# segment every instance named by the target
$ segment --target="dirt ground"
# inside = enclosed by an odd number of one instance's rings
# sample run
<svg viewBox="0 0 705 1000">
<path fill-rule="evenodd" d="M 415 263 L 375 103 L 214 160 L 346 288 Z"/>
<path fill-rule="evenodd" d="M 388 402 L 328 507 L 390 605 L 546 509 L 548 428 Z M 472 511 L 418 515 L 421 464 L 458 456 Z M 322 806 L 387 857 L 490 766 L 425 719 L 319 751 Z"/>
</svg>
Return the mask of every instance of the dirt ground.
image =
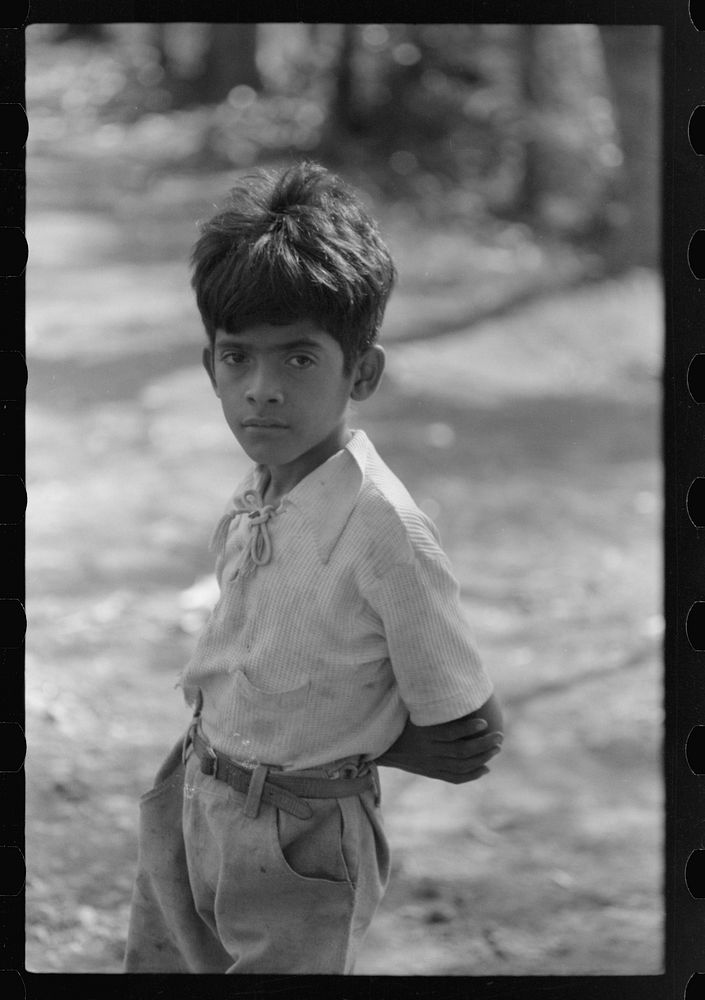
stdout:
<svg viewBox="0 0 705 1000">
<path fill-rule="evenodd" d="M 459 234 L 425 234 L 423 243 L 402 227 L 393 232 L 405 276 L 389 319 L 388 374 L 378 395 L 354 416 L 437 524 L 461 581 L 464 606 L 506 711 L 505 748 L 484 780 L 459 788 L 385 769 L 382 794 L 394 860 L 391 887 L 375 921 L 356 972 L 376 974 L 657 974 L 662 968 L 661 601 L 659 411 L 662 294 L 657 276 L 639 271 L 617 281 L 546 296 L 494 321 L 465 325 L 470 283 L 458 261 L 465 259 L 486 290 L 508 283 L 516 257 L 493 258 Z M 67 197 L 69 165 L 37 163 L 30 175 L 28 310 L 29 314 L 27 640 L 27 968 L 46 972 L 116 972 L 120 969 L 136 853 L 137 800 L 188 717 L 174 684 L 212 597 L 207 538 L 224 500 L 248 464 L 226 429 L 199 364 L 200 332 L 183 262 L 194 232 L 189 197 L 176 182 L 153 190 L 149 218 L 137 196 L 111 209 Z M 442 312 L 442 329 L 424 338 L 419 310 Z M 205 180 L 197 197 L 205 204 L 210 190 Z"/>
</svg>

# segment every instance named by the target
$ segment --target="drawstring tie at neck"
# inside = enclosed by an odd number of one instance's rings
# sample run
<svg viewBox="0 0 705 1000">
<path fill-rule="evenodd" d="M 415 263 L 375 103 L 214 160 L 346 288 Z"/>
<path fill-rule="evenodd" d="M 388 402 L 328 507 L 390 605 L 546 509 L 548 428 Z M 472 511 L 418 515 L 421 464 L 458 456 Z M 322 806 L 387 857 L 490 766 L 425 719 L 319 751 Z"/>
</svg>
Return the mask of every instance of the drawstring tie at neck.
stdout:
<svg viewBox="0 0 705 1000">
<path fill-rule="evenodd" d="M 242 497 L 233 498 L 233 507 L 223 515 L 214 532 L 210 547 L 217 552 L 224 550 L 231 522 L 243 515 L 248 516 L 248 537 L 238 569 L 244 574 L 253 573 L 256 567 L 269 563 L 272 553 L 271 537 L 269 533 L 268 522 L 275 512 L 275 508 L 272 504 L 263 505 L 260 497 L 255 490 L 247 490 Z"/>
</svg>

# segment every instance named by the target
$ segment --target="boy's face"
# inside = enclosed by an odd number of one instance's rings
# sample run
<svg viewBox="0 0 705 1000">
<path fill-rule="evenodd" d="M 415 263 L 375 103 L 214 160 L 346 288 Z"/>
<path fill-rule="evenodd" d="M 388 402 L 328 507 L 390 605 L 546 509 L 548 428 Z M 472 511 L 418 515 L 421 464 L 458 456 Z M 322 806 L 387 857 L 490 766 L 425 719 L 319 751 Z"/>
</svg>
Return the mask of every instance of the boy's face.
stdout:
<svg viewBox="0 0 705 1000">
<path fill-rule="evenodd" d="M 203 360 L 229 427 L 250 459 L 278 472 L 289 488 L 347 443 L 347 411 L 349 398 L 363 399 L 376 388 L 383 366 L 383 352 L 377 347 L 371 349 L 344 375 L 344 353 L 335 339 L 310 320 L 302 320 L 288 325 L 260 324 L 237 333 L 218 330 L 212 348 L 206 348 Z"/>
</svg>

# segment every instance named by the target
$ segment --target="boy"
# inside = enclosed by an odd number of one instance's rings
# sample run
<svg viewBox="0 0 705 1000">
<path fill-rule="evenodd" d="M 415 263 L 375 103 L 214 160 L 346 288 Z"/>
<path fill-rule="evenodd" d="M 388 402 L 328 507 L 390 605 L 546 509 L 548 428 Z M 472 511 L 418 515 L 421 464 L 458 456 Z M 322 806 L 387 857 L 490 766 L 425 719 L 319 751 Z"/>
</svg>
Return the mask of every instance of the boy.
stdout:
<svg viewBox="0 0 705 1000">
<path fill-rule="evenodd" d="M 239 182 L 226 209 L 205 224 L 192 256 L 194 289 L 209 341 L 202 360 L 231 431 L 256 466 L 232 498 L 212 537 L 221 596 L 180 679 L 195 716 L 187 736 L 167 758 L 151 791 L 141 798 L 140 854 L 125 959 L 127 972 L 350 973 L 363 936 L 386 887 L 390 860 L 379 812 L 378 763 L 458 783 L 482 776 L 501 742 L 501 715 L 459 609 L 457 586 L 434 527 L 376 453 L 365 433 L 347 428 L 348 400 L 364 401 L 377 389 L 385 355 L 375 341 L 396 273 L 388 252 L 361 202 L 341 181 L 316 164 L 303 163 L 277 176 L 263 173 Z"/>
</svg>

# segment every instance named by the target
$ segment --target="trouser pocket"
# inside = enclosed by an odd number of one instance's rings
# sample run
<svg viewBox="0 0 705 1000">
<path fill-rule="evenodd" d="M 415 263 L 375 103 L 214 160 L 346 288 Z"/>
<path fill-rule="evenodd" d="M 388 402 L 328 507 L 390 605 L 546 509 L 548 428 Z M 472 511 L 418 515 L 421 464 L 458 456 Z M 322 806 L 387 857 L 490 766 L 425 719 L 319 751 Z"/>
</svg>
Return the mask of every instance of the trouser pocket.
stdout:
<svg viewBox="0 0 705 1000">
<path fill-rule="evenodd" d="M 273 847 L 290 873 L 300 878 L 351 884 L 351 869 L 357 868 L 352 857 L 349 864 L 343 848 L 344 826 L 339 800 L 338 799 L 306 800 L 313 811 L 313 816 L 307 819 L 301 819 L 282 810 L 276 810 Z"/>
<path fill-rule="evenodd" d="M 173 973 L 201 971 L 224 972 L 229 958 L 196 912 L 189 877 L 183 831 L 183 797 L 185 770 L 181 757 L 182 744 L 180 740 L 164 761 L 156 777 L 154 786 L 140 798 L 139 856 L 130 912 L 124 970 L 130 973 L 164 972 Z"/>
<path fill-rule="evenodd" d="M 152 787 L 140 797 L 140 805 L 160 793 L 163 787 L 181 782 L 182 788 L 185 769 L 182 761 L 183 749 L 183 739 L 179 739 L 160 766 L 155 777 Z"/>
</svg>

